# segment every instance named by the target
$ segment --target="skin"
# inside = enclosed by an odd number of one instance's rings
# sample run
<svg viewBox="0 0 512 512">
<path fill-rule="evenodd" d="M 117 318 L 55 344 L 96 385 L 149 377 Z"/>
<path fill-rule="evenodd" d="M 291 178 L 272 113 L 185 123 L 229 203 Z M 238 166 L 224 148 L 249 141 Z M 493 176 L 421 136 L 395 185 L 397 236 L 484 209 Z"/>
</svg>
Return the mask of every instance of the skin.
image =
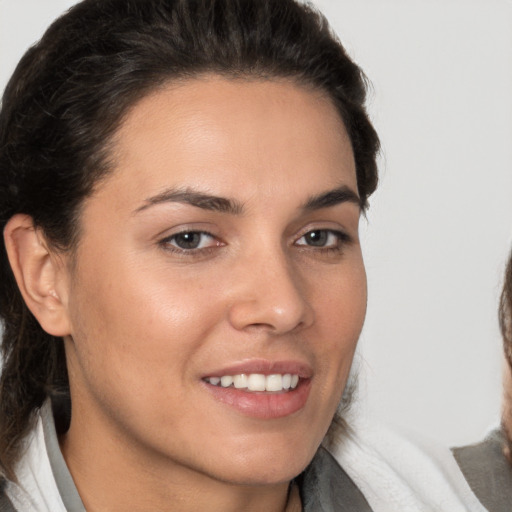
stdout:
<svg viewBox="0 0 512 512">
<path fill-rule="evenodd" d="M 366 280 L 358 234 L 360 207 L 355 200 L 335 200 L 322 207 L 311 200 L 342 186 L 358 199 L 355 166 L 350 141 L 333 103 L 319 92 L 285 81 L 241 81 L 208 76 L 160 89 L 141 100 L 126 117 L 113 142 L 114 171 L 84 203 L 81 218 L 81 239 L 73 255 L 55 255 L 45 244 L 43 237 L 20 218 L 17 226 L 9 226 L 13 245 L 18 244 L 18 267 L 23 268 L 23 253 L 33 245 L 48 256 L 32 280 L 39 286 L 36 294 L 24 283 L 24 295 L 45 329 L 65 338 L 73 407 L 71 425 L 60 446 L 88 511 L 135 510 L 277 511 L 299 509 L 298 492 L 287 502 L 289 482 L 311 461 L 329 426 L 346 383 L 366 309 Z M 203 378 L 221 369 L 253 360 L 298 362 L 309 369 L 309 394 L 304 406 L 292 414 L 270 419 L 250 416 L 222 402 L 209 392 Z M 162 193 L 171 190 L 198 192 L 230 199 L 233 212 L 204 208 L 180 200 L 162 200 Z M 199 249 L 179 249 L 175 235 L 184 231 L 204 231 Z M 326 236 L 324 246 L 312 245 L 306 234 L 316 230 Z M 33 298 L 46 294 L 36 307 Z"/>
</svg>

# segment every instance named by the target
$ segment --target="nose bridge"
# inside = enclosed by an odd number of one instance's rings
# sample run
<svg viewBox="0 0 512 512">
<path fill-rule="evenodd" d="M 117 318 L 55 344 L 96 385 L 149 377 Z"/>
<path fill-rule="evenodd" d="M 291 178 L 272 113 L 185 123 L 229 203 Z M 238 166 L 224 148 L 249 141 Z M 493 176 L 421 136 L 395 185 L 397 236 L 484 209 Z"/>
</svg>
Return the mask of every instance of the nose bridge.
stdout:
<svg viewBox="0 0 512 512">
<path fill-rule="evenodd" d="M 256 326 L 267 329 L 275 333 L 282 333 L 291 331 L 300 326 L 305 326 L 311 323 L 313 316 L 313 312 L 307 297 L 305 284 L 301 274 L 287 255 L 285 249 L 279 244 L 264 244 L 248 253 L 243 260 L 239 262 L 242 268 L 238 276 L 239 281 L 236 295 L 230 309 L 230 321 L 238 329 L 243 329 L 250 326 Z"/>
</svg>

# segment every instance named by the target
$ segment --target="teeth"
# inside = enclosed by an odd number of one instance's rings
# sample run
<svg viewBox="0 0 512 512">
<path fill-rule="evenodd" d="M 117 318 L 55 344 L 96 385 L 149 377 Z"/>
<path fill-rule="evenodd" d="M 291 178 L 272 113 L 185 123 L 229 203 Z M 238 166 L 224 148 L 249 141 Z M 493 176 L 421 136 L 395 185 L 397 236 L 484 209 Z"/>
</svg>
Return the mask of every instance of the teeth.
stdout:
<svg viewBox="0 0 512 512">
<path fill-rule="evenodd" d="M 209 377 L 204 380 L 215 386 L 228 387 L 233 386 L 238 389 L 246 389 L 250 391 L 261 391 L 276 392 L 285 391 L 296 388 L 299 382 L 299 376 L 295 374 L 273 374 L 269 375 L 257 374 L 238 374 L 233 376 L 229 375 L 219 377 Z"/>
<path fill-rule="evenodd" d="M 228 387 L 232 385 L 233 383 L 233 377 L 231 376 L 222 376 L 220 380 L 220 383 L 222 387 Z"/>
<path fill-rule="evenodd" d="M 251 391 L 265 391 L 266 387 L 266 379 L 264 375 L 260 374 L 250 374 L 248 377 L 247 388 Z"/>
<path fill-rule="evenodd" d="M 282 384 L 283 379 L 281 375 L 277 374 L 275 375 L 270 375 L 266 377 L 265 382 L 265 387 L 266 391 L 279 391 L 283 390 L 283 382 Z"/>
<path fill-rule="evenodd" d="M 248 376 L 244 374 L 239 374 L 241 375 L 236 375 L 233 377 L 234 387 L 238 389 L 243 388 L 247 388 L 248 384 Z M 212 383 L 210 378 L 210 381 L 213 385 L 213 381 Z"/>
</svg>

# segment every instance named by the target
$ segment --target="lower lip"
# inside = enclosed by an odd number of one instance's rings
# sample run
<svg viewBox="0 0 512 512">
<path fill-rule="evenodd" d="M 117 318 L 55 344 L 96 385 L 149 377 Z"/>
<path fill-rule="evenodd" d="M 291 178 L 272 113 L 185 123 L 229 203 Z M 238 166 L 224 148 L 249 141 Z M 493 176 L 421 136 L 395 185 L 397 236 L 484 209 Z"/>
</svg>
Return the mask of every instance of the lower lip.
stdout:
<svg viewBox="0 0 512 512">
<path fill-rule="evenodd" d="M 265 419 L 275 419 L 288 416 L 302 409 L 306 405 L 310 390 L 310 379 L 299 380 L 298 386 L 293 390 L 280 393 L 256 392 L 250 392 L 245 390 L 232 387 L 224 388 L 220 386 L 215 386 L 205 382 L 208 391 L 219 401 L 233 408 L 244 415 L 256 418 Z"/>
</svg>

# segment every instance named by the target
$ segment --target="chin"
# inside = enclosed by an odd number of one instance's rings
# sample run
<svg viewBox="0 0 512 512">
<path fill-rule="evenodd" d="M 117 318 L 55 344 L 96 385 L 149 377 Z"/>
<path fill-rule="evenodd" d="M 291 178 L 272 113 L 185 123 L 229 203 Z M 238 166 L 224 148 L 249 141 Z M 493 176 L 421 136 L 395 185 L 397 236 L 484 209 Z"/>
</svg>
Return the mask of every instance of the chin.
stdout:
<svg viewBox="0 0 512 512">
<path fill-rule="evenodd" d="M 254 466 L 241 468 L 239 467 L 232 472 L 219 479 L 234 485 L 247 486 L 270 486 L 277 485 L 289 482 L 299 475 L 306 467 L 310 462 L 309 460 L 300 465 L 286 464 L 281 463 L 278 465 L 268 464 L 264 467 L 256 467 Z"/>
<path fill-rule="evenodd" d="M 230 463 L 225 466 L 224 476 L 222 479 L 240 485 L 272 485 L 290 481 L 301 473 L 312 460 L 320 444 L 305 440 L 300 442 L 288 440 L 280 443 L 260 441 L 256 443 L 252 443 L 244 448 L 236 450 L 237 456 L 230 459 Z M 301 439 L 299 436 L 294 439 Z M 220 469 L 219 464 L 216 469 Z"/>
</svg>

